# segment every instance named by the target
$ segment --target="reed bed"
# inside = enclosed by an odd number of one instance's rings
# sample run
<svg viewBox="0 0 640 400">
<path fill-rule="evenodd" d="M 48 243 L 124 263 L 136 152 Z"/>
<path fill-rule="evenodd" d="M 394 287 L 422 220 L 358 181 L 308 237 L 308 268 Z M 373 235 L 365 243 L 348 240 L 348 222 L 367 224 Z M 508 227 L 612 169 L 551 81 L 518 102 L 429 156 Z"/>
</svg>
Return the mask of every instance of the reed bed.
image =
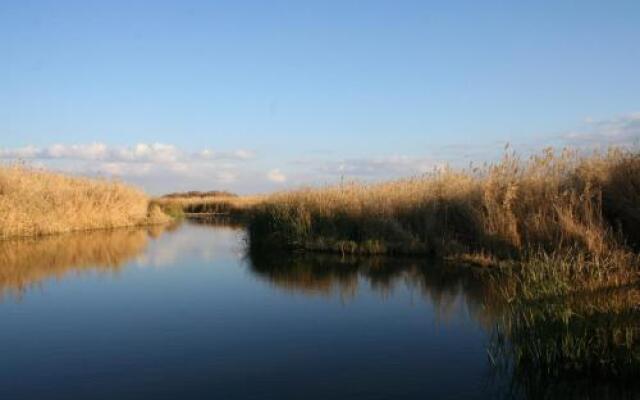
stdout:
<svg viewBox="0 0 640 400">
<path fill-rule="evenodd" d="M 18 164 L 0 167 L 0 239 L 24 236 L 38 236 L 66 232 L 143 225 L 168 221 L 168 217 L 157 206 L 151 205 L 146 195 L 139 190 L 119 182 L 103 179 L 93 179 L 69 176 L 37 169 Z"/>
<path fill-rule="evenodd" d="M 255 207 L 249 227 L 251 245 L 347 253 L 395 253 L 434 254 L 446 257 L 464 257 L 468 260 L 487 265 L 495 264 L 499 260 L 521 258 L 524 254 L 539 250 L 548 253 L 576 249 L 594 256 L 605 256 L 619 249 L 637 246 L 640 240 L 640 154 L 622 149 L 612 149 L 608 152 L 585 155 L 573 150 L 564 150 L 558 153 L 546 148 L 542 153 L 523 160 L 509 150 L 500 162 L 462 170 L 444 168 L 422 176 L 376 184 L 351 183 L 321 188 L 309 188 L 272 195 Z"/>
<path fill-rule="evenodd" d="M 247 215 L 263 198 L 263 196 L 239 196 L 225 192 L 188 192 L 183 194 L 172 194 L 154 199 L 153 203 L 158 205 L 167 214 L 177 217 L 183 217 L 189 214 L 223 214 L 235 216 Z M 212 195 L 209 193 L 217 193 Z"/>
<path fill-rule="evenodd" d="M 227 191 L 223 191 L 213 190 L 211 191 L 197 191 L 177 192 L 169 193 L 162 196 L 162 198 L 168 199 L 174 198 L 178 199 L 191 198 L 199 198 L 222 197 L 238 197 L 238 195 L 234 193 Z"/>
<path fill-rule="evenodd" d="M 580 382 L 586 379 L 593 383 L 616 382 L 624 385 L 635 382 L 640 370 L 640 273 L 638 255 L 629 249 L 613 249 L 600 255 L 589 254 L 579 247 L 550 253 L 541 251 L 526 254 L 518 261 L 489 275 L 494 282 L 492 286 L 502 304 L 500 317 L 496 319 L 488 353 L 493 364 L 511 375 L 516 387 L 535 393 L 560 381 Z M 537 394 L 530 397 L 550 397 Z"/>
<path fill-rule="evenodd" d="M 570 284 L 564 280 L 552 291 L 563 291 L 569 294 L 549 296 L 549 281 L 543 285 L 548 289 L 539 290 L 540 280 L 536 277 L 534 284 L 529 287 L 526 275 L 531 275 L 537 268 L 529 267 L 524 271 L 525 281 L 518 284 L 518 290 L 510 296 L 503 313 L 496 321 L 489 353 L 491 360 L 503 369 L 507 369 L 518 379 L 528 382 L 561 378 L 582 379 L 635 381 L 640 371 L 640 286 L 636 283 L 624 285 L 615 284 L 594 288 L 581 282 Z M 564 268 L 552 262 L 547 268 Z M 588 283 L 601 281 L 593 278 Z"/>
</svg>

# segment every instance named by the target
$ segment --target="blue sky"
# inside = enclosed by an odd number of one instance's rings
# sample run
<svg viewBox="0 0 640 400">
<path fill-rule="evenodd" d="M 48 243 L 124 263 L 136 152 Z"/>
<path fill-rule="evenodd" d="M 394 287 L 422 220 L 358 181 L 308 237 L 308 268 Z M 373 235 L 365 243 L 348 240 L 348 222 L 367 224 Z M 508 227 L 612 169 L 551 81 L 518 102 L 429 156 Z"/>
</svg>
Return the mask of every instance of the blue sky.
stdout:
<svg viewBox="0 0 640 400">
<path fill-rule="evenodd" d="M 39 166 L 86 174 L 114 175 L 141 185 L 153 193 L 169 190 L 221 188 L 249 192 L 336 181 L 342 173 L 353 179 L 381 179 L 422 172 L 436 165 L 493 157 L 506 141 L 528 149 L 553 144 L 594 144 L 629 143 L 640 135 L 640 1 L 497 2 L 493 1 L 312 1 L 1 1 L 0 5 L 0 157 L 6 162 L 19 157 Z"/>
</svg>

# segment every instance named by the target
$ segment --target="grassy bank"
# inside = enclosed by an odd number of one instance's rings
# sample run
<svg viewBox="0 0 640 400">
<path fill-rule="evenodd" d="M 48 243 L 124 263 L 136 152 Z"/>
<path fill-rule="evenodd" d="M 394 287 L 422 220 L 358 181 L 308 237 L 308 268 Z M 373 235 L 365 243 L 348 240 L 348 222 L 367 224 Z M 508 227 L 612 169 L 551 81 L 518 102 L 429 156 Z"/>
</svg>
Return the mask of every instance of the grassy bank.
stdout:
<svg viewBox="0 0 640 400">
<path fill-rule="evenodd" d="M 249 228 L 250 245 L 256 250 L 274 247 L 286 249 L 337 252 L 345 254 L 428 254 L 485 266 L 498 266 L 485 275 L 491 282 L 493 296 L 484 296 L 485 307 L 495 311 L 493 338 L 488 354 L 490 361 L 515 379 L 524 390 L 538 393 L 552 382 L 565 379 L 633 380 L 640 371 L 640 314 L 638 310 L 640 271 L 640 154 L 615 148 L 605 154 L 581 155 L 571 150 L 555 154 L 551 149 L 523 161 L 510 153 L 497 164 L 459 171 L 446 169 L 419 177 L 372 185 L 354 183 L 317 189 L 305 189 L 271 196 L 253 210 Z M 487 299 L 495 299 L 494 304 L 486 304 Z"/>
<path fill-rule="evenodd" d="M 640 237 L 640 158 L 638 154 L 619 149 L 612 150 L 607 153 L 582 156 L 574 151 L 564 151 L 558 154 L 550 149 L 523 161 L 511 153 L 495 164 L 465 170 L 443 169 L 423 176 L 376 184 L 352 183 L 316 189 L 306 189 L 273 195 L 254 208 L 249 228 L 251 245 L 348 253 L 427 253 L 445 256 L 465 257 L 470 260 L 488 264 L 500 259 L 514 259 L 534 250 L 541 250 L 548 253 L 576 249 L 594 255 L 605 255 L 622 247 L 638 245 Z"/>
<path fill-rule="evenodd" d="M 491 360 L 499 369 L 513 376 L 518 385 L 538 395 L 530 397 L 549 398 L 548 389 L 554 381 L 578 381 L 587 379 L 593 382 L 617 382 L 624 385 L 635 382 L 640 371 L 640 286 L 638 282 L 638 256 L 629 252 L 618 252 L 602 257 L 588 257 L 583 253 L 563 253 L 531 255 L 510 272 L 509 276 L 501 275 L 499 281 L 492 285 L 503 305 L 499 317 L 495 319 L 491 343 L 488 352 Z"/>
<path fill-rule="evenodd" d="M 40 170 L 20 165 L 0 166 L 0 239 L 23 236 L 36 236 L 75 231 L 142 225 L 167 221 L 168 217 L 156 206 L 151 206 L 147 197 L 143 192 L 121 183 L 109 180 L 74 177 Z"/>
<path fill-rule="evenodd" d="M 262 196 L 240 196 L 227 192 L 188 192 L 184 193 L 175 193 L 157 198 L 153 200 L 165 213 L 179 218 L 187 216 L 193 217 L 199 215 L 214 214 L 232 216 L 245 216 L 262 200 Z"/>
</svg>

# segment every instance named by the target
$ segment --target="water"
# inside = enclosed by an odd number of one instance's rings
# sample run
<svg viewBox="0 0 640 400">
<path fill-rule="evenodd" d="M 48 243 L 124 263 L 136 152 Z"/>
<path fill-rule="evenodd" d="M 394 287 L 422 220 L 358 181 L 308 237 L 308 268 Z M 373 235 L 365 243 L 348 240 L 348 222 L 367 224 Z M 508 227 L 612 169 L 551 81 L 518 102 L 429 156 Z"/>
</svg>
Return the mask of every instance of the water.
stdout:
<svg viewBox="0 0 640 400">
<path fill-rule="evenodd" d="M 511 392 L 508 376 L 496 372 L 487 354 L 495 312 L 486 303 L 490 295 L 473 275 L 417 259 L 354 259 L 324 256 L 246 255 L 241 227 L 186 224 L 171 229 L 159 228 L 59 236 L 46 239 L 0 242 L 0 399 L 66 399 L 77 398 L 108 399 L 211 399 L 339 399 L 434 398 L 469 399 L 502 397 Z"/>
</svg>

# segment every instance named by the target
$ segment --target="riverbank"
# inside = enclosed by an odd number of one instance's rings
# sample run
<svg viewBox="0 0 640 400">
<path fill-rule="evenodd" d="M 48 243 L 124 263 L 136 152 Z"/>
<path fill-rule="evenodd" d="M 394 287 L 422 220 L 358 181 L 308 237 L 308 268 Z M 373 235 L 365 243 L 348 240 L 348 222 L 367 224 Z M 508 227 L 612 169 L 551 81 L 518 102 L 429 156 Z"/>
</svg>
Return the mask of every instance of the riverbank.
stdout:
<svg viewBox="0 0 640 400">
<path fill-rule="evenodd" d="M 509 153 L 497 164 L 466 170 L 443 169 L 423 176 L 372 185 L 353 183 L 317 189 L 304 189 L 270 196 L 254 208 L 248 228 L 249 244 L 256 253 L 275 248 L 286 250 L 293 256 L 313 252 L 340 253 L 343 260 L 360 255 L 403 254 L 421 255 L 418 259 L 448 259 L 453 270 L 461 270 L 460 263 L 483 267 L 471 269 L 479 272 L 478 279 L 490 287 L 491 296 L 481 296 L 496 312 L 492 321 L 495 327 L 487 354 L 496 371 L 510 376 L 527 393 L 536 398 L 552 396 L 556 382 L 597 382 L 627 384 L 634 381 L 640 370 L 640 312 L 638 308 L 640 279 L 640 154 L 620 149 L 614 149 L 604 154 L 581 155 L 573 150 L 557 154 L 550 150 L 523 161 Z M 289 280 L 280 279 L 283 270 L 275 270 L 280 281 L 290 285 Z"/>
<path fill-rule="evenodd" d="M 171 219 L 156 205 L 152 204 L 142 191 L 119 182 L 105 179 L 94 179 L 70 176 L 20 165 L 0 166 L 0 239 L 39 236 L 69 232 L 147 225 L 167 222 Z"/>
<path fill-rule="evenodd" d="M 251 245 L 301 250 L 370 254 L 432 254 L 444 257 L 455 257 L 490 265 L 505 259 L 520 259 L 534 251 L 549 253 L 565 252 L 569 249 L 600 257 L 623 248 L 627 249 L 640 243 L 640 155 L 621 149 L 614 149 L 605 154 L 581 155 L 577 152 L 567 150 L 558 154 L 549 149 L 524 161 L 511 153 L 495 164 L 464 170 L 444 168 L 422 176 L 377 184 L 350 183 L 316 189 L 305 189 L 273 195 L 254 207 L 249 225 Z"/>
<path fill-rule="evenodd" d="M 195 192 L 175 193 L 156 198 L 152 202 L 157 205 L 167 214 L 176 218 L 207 219 L 218 217 L 248 218 L 252 211 L 264 198 L 264 196 L 240 196 L 227 192 L 213 192 Z"/>
</svg>

